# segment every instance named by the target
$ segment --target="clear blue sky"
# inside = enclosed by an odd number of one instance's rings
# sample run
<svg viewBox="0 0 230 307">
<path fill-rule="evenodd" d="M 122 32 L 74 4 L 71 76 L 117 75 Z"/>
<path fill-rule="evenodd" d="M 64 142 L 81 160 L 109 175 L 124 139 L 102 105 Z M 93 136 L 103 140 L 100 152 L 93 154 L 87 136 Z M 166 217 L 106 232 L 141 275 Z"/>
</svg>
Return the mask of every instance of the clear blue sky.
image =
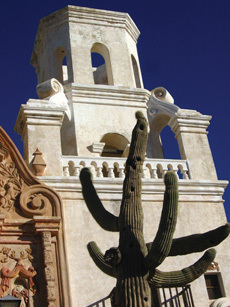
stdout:
<svg viewBox="0 0 230 307">
<path fill-rule="evenodd" d="M 131 0 L 82 0 L 76 1 L 54 0 L 0 0 L 0 35 L 1 41 L 0 56 L 1 60 L 0 81 L 0 99 L 1 103 L 0 124 L 8 133 L 22 152 L 22 145 L 20 139 L 13 130 L 17 115 L 21 104 L 25 103 L 30 98 L 37 98 L 36 91 L 36 75 L 33 67 L 29 64 L 38 25 L 41 18 L 69 4 L 104 9 L 128 12 L 138 27 L 141 33 L 138 43 L 139 56 L 145 88 L 150 90 L 158 86 L 163 86 L 167 88 L 174 98 L 176 104 L 183 109 L 194 109 L 204 114 L 213 116 L 209 129 L 209 140 L 219 179 L 228 180 L 230 172 L 229 153 L 229 146 L 230 120 L 227 115 L 230 110 L 230 100 L 228 91 L 230 87 L 230 0 L 195 0 L 191 1 L 183 0 L 145 0 L 139 1 Z M 224 195 L 226 212 L 230 221 L 230 187 L 228 187 Z M 174 158 L 174 152 L 170 152 L 170 143 L 167 149 L 169 157 Z"/>
</svg>

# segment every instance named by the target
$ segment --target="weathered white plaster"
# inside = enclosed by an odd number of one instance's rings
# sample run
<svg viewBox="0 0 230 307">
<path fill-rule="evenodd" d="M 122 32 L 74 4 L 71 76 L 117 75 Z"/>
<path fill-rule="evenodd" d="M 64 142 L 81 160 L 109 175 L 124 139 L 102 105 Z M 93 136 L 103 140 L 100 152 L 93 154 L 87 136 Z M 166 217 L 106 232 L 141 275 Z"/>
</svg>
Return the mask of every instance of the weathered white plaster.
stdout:
<svg viewBox="0 0 230 307">
<path fill-rule="evenodd" d="M 62 140 L 63 154 L 66 155 L 91 156 L 96 154 L 91 149 L 91 144 L 101 142 L 103 137 L 107 133 L 116 133 L 122 135 L 130 142 L 132 129 L 129 127 L 135 125 L 135 111 L 141 110 L 147 117 L 147 104 L 150 94 L 148 90 L 115 86 L 95 85 L 88 85 L 70 84 L 65 86 L 65 93 L 68 98 L 70 107 L 73 113 L 71 122 L 64 121 L 62 128 Z"/>
<path fill-rule="evenodd" d="M 139 31 L 128 14 L 73 6 L 68 6 L 63 9 L 48 16 L 42 19 L 40 23 L 31 60 L 32 65 L 34 66 L 38 75 L 38 83 L 54 77 L 63 83 L 62 66 L 62 60 L 65 55 L 67 59 L 68 83 L 73 82 L 81 84 L 94 84 L 93 76 L 93 72 L 90 55 L 91 49 L 95 44 L 100 44 L 95 47 L 94 51 L 100 53 L 104 57 L 109 75 L 109 84 L 114 85 L 135 87 L 135 81 L 131 58 L 131 54 L 135 58 L 139 71 L 140 87 L 143 87 L 137 52 L 136 47 L 136 43 L 139 35 Z M 104 50 L 109 50 L 109 54 Z M 99 48 L 102 45 L 104 49 Z"/>
<path fill-rule="evenodd" d="M 86 306 L 107 296 L 115 285 L 115 280 L 109 276 L 105 275 L 96 267 L 88 254 L 86 246 L 88 242 L 92 241 L 96 242 L 103 252 L 112 247 L 117 246 L 118 242 L 118 234 L 104 231 L 95 221 L 89 212 L 82 198 L 80 181 L 75 177 L 41 177 L 45 183 L 54 188 L 60 193 L 64 203 L 65 231 L 67 243 L 67 255 L 69 262 L 71 293 L 73 300 L 77 300 L 80 306 Z M 207 231 L 222 225 L 226 222 L 222 197 L 228 181 L 192 180 L 179 180 L 179 206 L 178 221 L 174 237 L 178 237 Z M 144 179 L 142 187 L 142 201 L 144 212 L 144 233 L 146 242 L 151 242 L 156 234 L 160 218 L 161 213 L 164 189 L 163 179 Z M 122 186 L 122 179 L 116 178 L 105 178 L 99 179 L 95 178 L 94 183 L 100 198 L 104 204 L 105 208 L 114 214 L 118 216 L 120 207 Z M 230 240 L 228 239 L 216 247 L 217 251 L 216 261 L 220 264 L 222 276 L 225 287 L 226 295 L 230 297 L 230 289 L 226 286 L 230 284 L 230 269 L 227 264 L 229 260 L 228 251 L 230 247 Z M 172 257 L 167 258 L 161 266 L 160 269 L 165 271 L 181 269 L 192 264 L 202 256 L 202 253 L 196 253 L 191 255 Z M 195 306 L 201 307 L 209 306 L 209 301 L 204 281 L 204 277 L 202 276 L 192 284 L 192 290 Z M 75 274 L 73 274 L 71 268 L 74 268 Z"/>
<path fill-rule="evenodd" d="M 191 110 L 185 110 L 181 109 L 170 119 L 169 125 L 173 131 L 178 142 L 179 147 L 182 160 L 183 159 L 188 159 L 191 169 L 191 175 L 193 179 L 217 179 L 217 176 L 214 163 L 207 136 L 208 132 L 206 130 L 209 125 L 212 116 L 203 115 L 197 111 Z"/>
<path fill-rule="evenodd" d="M 49 101 L 41 100 L 29 100 L 26 104 L 21 106 L 15 127 L 16 132 L 22 135 L 22 137 L 24 148 L 24 158 L 28 165 L 30 165 L 33 158 L 33 154 L 38 147 L 42 154 L 47 166 L 45 175 L 62 175 L 61 154 L 61 147 L 60 130 L 63 119 L 65 113 L 65 109 L 59 107 L 54 103 L 49 103 Z"/>
</svg>

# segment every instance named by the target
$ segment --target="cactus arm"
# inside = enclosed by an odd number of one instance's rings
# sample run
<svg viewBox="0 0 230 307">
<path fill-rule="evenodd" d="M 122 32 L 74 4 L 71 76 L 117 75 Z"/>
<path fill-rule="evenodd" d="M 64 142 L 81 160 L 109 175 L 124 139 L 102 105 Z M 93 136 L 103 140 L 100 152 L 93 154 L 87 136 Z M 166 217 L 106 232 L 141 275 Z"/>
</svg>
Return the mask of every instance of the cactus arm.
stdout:
<svg viewBox="0 0 230 307">
<path fill-rule="evenodd" d="M 176 174 L 172 172 L 167 172 L 164 179 L 166 187 L 164 197 L 163 207 L 162 211 L 161 218 L 157 233 L 154 241 L 148 254 L 145 259 L 145 265 L 149 268 L 153 269 L 160 265 L 168 255 L 171 248 L 171 244 L 173 239 L 173 235 L 175 230 L 177 218 L 178 199 L 177 178 Z"/>
<path fill-rule="evenodd" d="M 208 268 L 213 261 L 215 257 L 216 253 L 215 249 L 209 249 L 197 262 L 190 266 L 179 271 L 166 272 L 162 272 L 158 270 L 153 270 L 153 274 L 150 273 L 148 280 L 150 286 L 159 288 L 160 287 L 175 287 L 184 286 L 189 283 L 190 283 L 202 275 Z"/>
<path fill-rule="evenodd" d="M 91 177 L 91 174 L 88 168 L 83 168 L 81 171 L 80 175 L 80 179 L 82 186 L 82 193 L 88 208 L 90 212 L 99 225 L 104 229 L 109 231 L 113 231 L 114 232 L 119 231 L 118 226 L 118 218 L 106 210 L 101 202 L 93 185 Z"/>
<path fill-rule="evenodd" d="M 91 257 L 98 268 L 106 274 L 110 276 L 115 278 L 117 277 L 115 268 L 104 261 L 104 256 L 95 242 L 90 242 L 89 244 L 88 242 L 87 248 Z"/>
<path fill-rule="evenodd" d="M 209 248 L 217 245 L 220 243 L 229 235 L 230 231 L 230 224 L 228 223 L 215 229 L 204 233 L 202 234 L 196 234 L 179 238 L 173 239 L 171 248 L 169 253 L 168 256 L 172 256 L 183 255 L 203 251 Z M 147 243 L 147 249 L 150 250 L 152 245 L 152 243 Z"/>
<path fill-rule="evenodd" d="M 206 249 L 217 245 L 220 243 L 229 235 L 230 231 L 230 224 L 228 223 L 224 225 L 213 230 L 206 232 L 202 234 L 197 234 L 179 238 L 178 239 L 174 239 L 172 243 L 171 249 L 168 256 L 184 255 L 187 254 L 196 252 L 200 252 L 206 250 Z"/>
</svg>

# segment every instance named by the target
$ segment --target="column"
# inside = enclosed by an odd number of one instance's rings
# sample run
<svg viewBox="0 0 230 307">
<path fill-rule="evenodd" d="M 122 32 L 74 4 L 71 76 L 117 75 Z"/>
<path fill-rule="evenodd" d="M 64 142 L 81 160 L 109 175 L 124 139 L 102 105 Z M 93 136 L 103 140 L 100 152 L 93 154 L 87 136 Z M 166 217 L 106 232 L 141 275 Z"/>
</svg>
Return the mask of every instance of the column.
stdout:
<svg viewBox="0 0 230 307">
<path fill-rule="evenodd" d="M 211 116 L 204 115 L 194 110 L 185 110 L 181 109 L 170 119 L 169 125 L 174 133 L 176 138 L 178 142 L 181 158 L 182 159 L 188 160 L 191 179 L 217 180 L 217 176 L 215 167 L 207 136 L 208 132 L 206 130 L 210 123 Z"/>
</svg>

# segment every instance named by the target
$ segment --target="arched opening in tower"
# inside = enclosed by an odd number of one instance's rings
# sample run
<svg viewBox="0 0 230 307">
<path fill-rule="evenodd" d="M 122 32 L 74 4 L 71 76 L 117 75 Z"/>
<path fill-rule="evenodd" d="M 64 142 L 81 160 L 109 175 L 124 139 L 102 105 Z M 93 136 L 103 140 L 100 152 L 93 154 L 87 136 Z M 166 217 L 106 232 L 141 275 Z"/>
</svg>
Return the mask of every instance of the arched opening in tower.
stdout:
<svg viewBox="0 0 230 307">
<path fill-rule="evenodd" d="M 54 53 L 54 57 L 55 73 L 55 77 L 60 83 L 64 84 L 68 83 L 68 72 L 66 56 L 66 52 L 64 47 L 63 46 L 57 48 Z"/>
<path fill-rule="evenodd" d="M 113 85 L 113 79 L 111 65 L 110 56 L 108 48 L 103 44 L 99 43 L 94 43 L 91 49 L 91 51 L 92 71 L 95 85 L 96 84 Z"/>
<path fill-rule="evenodd" d="M 91 54 L 92 64 L 93 73 L 94 83 L 97 84 L 101 84 L 108 85 L 108 80 L 107 76 L 106 67 L 105 61 L 102 55 L 96 52 L 92 52 Z"/>
<path fill-rule="evenodd" d="M 131 56 L 132 64 L 134 76 L 135 82 L 135 84 L 137 88 L 141 88 L 141 84 L 140 79 L 139 71 L 136 59 L 135 58 L 132 54 Z"/>
</svg>

